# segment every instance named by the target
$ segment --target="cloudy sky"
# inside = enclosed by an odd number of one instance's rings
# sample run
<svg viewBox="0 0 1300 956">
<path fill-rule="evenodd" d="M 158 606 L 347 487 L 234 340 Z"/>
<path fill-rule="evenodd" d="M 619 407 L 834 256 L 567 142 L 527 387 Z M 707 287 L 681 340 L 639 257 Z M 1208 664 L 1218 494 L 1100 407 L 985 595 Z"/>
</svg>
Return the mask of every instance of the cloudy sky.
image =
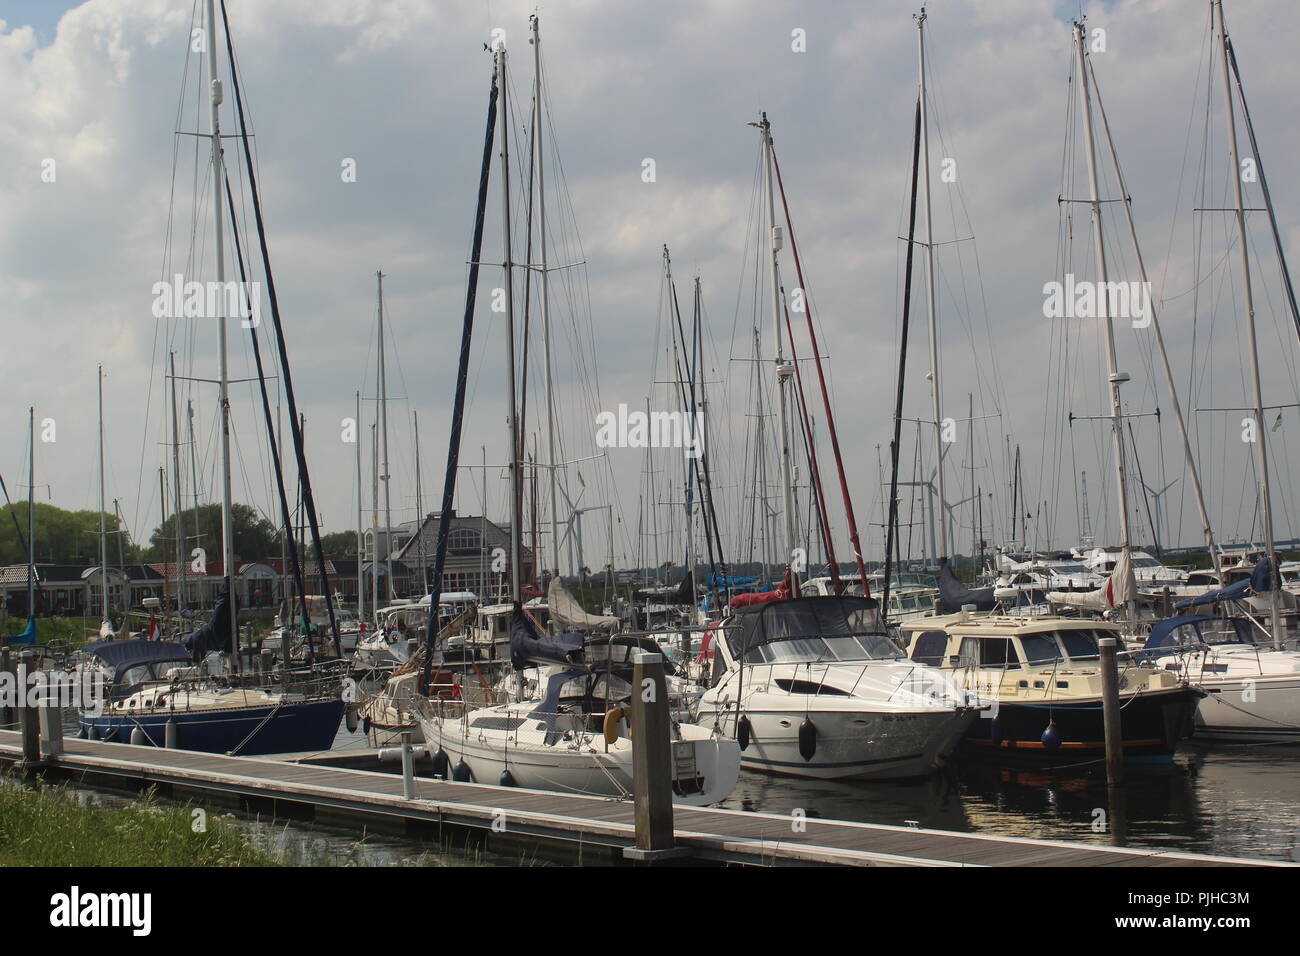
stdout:
<svg viewBox="0 0 1300 956">
<path fill-rule="evenodd" d="M 402 0 L 230 0 L 231 25 L 253 126 L 260 191 L 318 504 L 327 531 L 355 526 L 355 446 L 340 439 L 358 391 L 375 396 L 375 270 L 384 270 L 389 337 L 390 447 L 394 520 L 416 514 L 411 412 L 418 412 L 426 509 L 440 496 L 491 60 L 483 45 L 504 29 L 517 131 L 526 124 L 533 73 L 527 15 L 542 19 L 551 264 L 576 266 L 552 275 L 565 458 L 593 455 L 594 412 L 664 395 L 662 246 L 668 243 L 687 320 L 692 277 L 700 276 L 707 319 L 711 443 L 730 548 L 747 552 L 751 485 L 744 462 L 754 324 L 770 357 L 770 319 L 753 299 L 758 111 L 770 116 L 829 376 L 851 490 L 870 558 L 880 554 L 879 456 L 887 456 L 897 362 L 907 190 L 917 81 L 915 4 L 896 2 L 554 2 Z M 14 495 L 26 472 L 26 407 L 55 422 L 57 440 L 38 445 L 38 495 L 67 508 L 96 506 L 95 366 L 104 364 L 109 499 L 118 498 L 134 538 L 146 540 L 159 519 L 157 468 L 171 462 L 163 364 L 170 349 L 189 379 L 216 376 L 216 335 L 211 323 L 154 319 L 151 287 L 162 276 L 212 277 L 210 182 L 206 177 L 198 61 L 188 51 L 202 8 L 188 0 L 0 0 L 0 267 L 5 413 L 0 419 L 0 467 Z M 1020 447 L 1031 544 L 1070 546 L 1081 530 L 1080 474 L 1086 471 L 1091 524 L 1100 542 L 1119 533 L 1106 426 L 1066 418 L 1104 414 L 1106 393 L 1100 322 L 1043 318 L 1043 285 L 1067 272 L 1094 275 L 1088 207 L 1057 198 L 1087 198 L 1070 40 L 1077 2 L 936 0 L 926 23 L 933 116 L 931 151 L 944 414 L 959 420 L 946 467 L 950 502 L 981 486 L 986 538 L 1007 537 L 1009 448 Z M 1105 49 L 1092 54 L 1184 404 L 1191 420 L 1219 537 L 1259 537 L 1250 446 L 1240 440 L 1242 412 L 1192 412 L 1249 403 L 1238 266 L 1223 213 L 1193 211 L 1230 205 L 1218 75 L 1209 44 L 1209 5 L 1195 0 L 1116 0 L 1081 5 L 1089 30 L 1104 30 Z M 1286 249 L 1300 239 L 1300 193 L 1289 158 L 1300 150 L 1292 40 L 1300 13 L 1289 0 L 1237 0 L 1226 7 Z M 1150 332 L 1119 323 L 1115 334 L 1142 481 L 1160 491 L 1164 544 L 1196 544 L 1200 530 Z M 501 270 L 484 268 L 463 461 L 501 463 L 505 445 L 502 318 L 485 308 Z M 1266 404 L 1297 403 L 1296 345 L 1261 212 L 1250 218 Z M 565 479 L 580 508 L 614 504 L 619 564 L 635 562 L 646 455 L 612 448 L 605 459 L 570 466 Z M 274 513 L 254 390 L 234 385 L 235 497 Z M 1286 407 L 1272 441 L 1278 537 L 1293 537 L 1299 519 L 1288 475 L 1300 456 L 1297 409 Z M 180 401 L 192 400 L 201 499 L 215 500 L 214 387 L 183 381 Z M 916 294 L 906 387 L 909 418 L 929 415 L 924 297 Z M 1111 278 L 1137 279 L 1119 205 L 1106 205 Z M 499 181 L 494 178 L 483 261 L 501 261 Z M 587 564 L 605 563 L 606 516 L 587 515 Z M 252 374 L 247 332 L 231 329 L 231 377 Z M 540 367 L 535 355 L 529 370 L 529 435 L 537 437 Z M 464 473 L 458 508 L 479 513 L 478 472 Z M 905 427 L 903 480 L 914 478 L 918 426 Z M 653 458 L 664 500 L 681 460 Z M 501 472 L 489 467 L 489 514 L 502 512 Z M 971 508 L 960 507 L 955 551 L 969 550 Z M 830 485 L 837 548 L 846 557 L 843 511 Z M 1134 497 L 1135 533 L 1149 541 L 1147 501 Z M 522 208 L 521 145 L 512 145 L 516 212 Z M 940 180 L 944 159 L 955 159 L 956 182 Z M 925 436 L 920 475 L 934 467 Z M 235 130 L 228 90 L 224 132 Z"/>
</svg>

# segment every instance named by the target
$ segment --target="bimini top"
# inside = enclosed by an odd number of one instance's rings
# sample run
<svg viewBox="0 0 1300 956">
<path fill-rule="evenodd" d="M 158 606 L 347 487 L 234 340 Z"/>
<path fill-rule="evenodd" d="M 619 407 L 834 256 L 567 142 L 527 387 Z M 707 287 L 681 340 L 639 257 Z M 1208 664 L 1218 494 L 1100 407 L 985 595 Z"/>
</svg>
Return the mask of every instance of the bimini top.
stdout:
<svg viewBox="0 0 1300 956">
<path fill-rule="evenodd" d="M 154 661 L 173 661 L 188 660 L 191 653 L 182 644 L 165 641 L 152 641 L 139 639 L 94 642 L 84 646 L 83 653 L 101 661 L 106 665 L 115 669 L 123 665 L 131 665 Z"/>
<path fill-rule="evenodd" d="M 1267 593 L 1272 586 L 1269 562 L 1267 556 L 1263 556 L 1258 561 L 1249 578 L 1223 588 L 1212 590 L 1204 594 L 1177 602 L 1174 608 L 1181 609 L 1222 602 L 1241 600 L 1253 594 Z"/>
<path fill-rule="evenodd" d="M 750 650 L 767 644 L 799 638 L 836 637 L 883 633 L 878 600 L 863 596 L 841 595 L 790 598 L 735 608 L 735 619 L 739 627 L 728 634 L 728 641 L 739 659 Z"/>
<path fill-rule="evenodd" d="M 1253 644 L 1251 622 L 1243 618 L 1227 618 L 1205 615 L 1188 615 L 1161 620 L 1154 624 L 1141 654 L 1144 659 L 1178 653 L 1192 648 L 1207 645 L 1236 644 Z"/>
</svg>

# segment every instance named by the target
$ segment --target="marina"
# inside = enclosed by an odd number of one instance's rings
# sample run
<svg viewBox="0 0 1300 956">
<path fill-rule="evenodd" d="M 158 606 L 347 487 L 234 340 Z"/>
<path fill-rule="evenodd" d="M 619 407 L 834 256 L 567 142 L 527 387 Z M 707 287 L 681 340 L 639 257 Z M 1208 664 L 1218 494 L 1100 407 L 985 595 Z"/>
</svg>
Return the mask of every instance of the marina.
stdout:
<svg viewBox="0 0 1300 956">
<path fill-rule="evenodd" d="M 755 3 L 743 17 L 720 1 L 652 9 L 442 0 L 315 5 L 306 0 L 54 0 L 39 12 L 0 10 L 0 83 L 11 82 L 0 138 L 40 181 L 0 185 L 22 228 L 0 243 L 15 290 L 0 441 L 0 796 L 0 866 L 103 867 L 109 883 L 72 872 L 49 925 L 104 925 L 116 869 L 154 859 L 206 870 L 195 884 L 144 870 L 130 928 L 149 936 L 146 901 L 190 925 L 217 901 L 239 933 L 250 905 L 281 931 L 424 917 L 416 885 L 327 876 L 337 867 L 463 867 L 457 900 L 477 899 L 473 870 L 606 868 L 665 887 L 677 869 L 822 870 L 834 897 L 864 889 L 925 923 L 940 900 L 963 922 L 1017 899 L 1027 927 L 1122 928 L 1164 906 L 1223 930 L 1285 915 L 1245 892 L 1300 864 L 1300 439 L 1300 311 L 1289 270 L 1300 202 L 1281 161 L 1300 147 L 1283 38 L 1300 20 L 1282 0 L 1199 0 L 1177 11 L 1137 0 L 920 5 Z M 435 941 L 488 909 L 428 903 Z M 848 883 L 875 867 L 935 871 L 913 886 Z M 258 875 L 229 896 L 232 867 L 299 867 L 303 881 Z M 1033 875 L 1047 868 L 1082 881 L 1086 907 L 1064 916 L 1069 888 Z M 974 885 L 965 870 L 989 866 L 1005 885 Z"/>
</svg>

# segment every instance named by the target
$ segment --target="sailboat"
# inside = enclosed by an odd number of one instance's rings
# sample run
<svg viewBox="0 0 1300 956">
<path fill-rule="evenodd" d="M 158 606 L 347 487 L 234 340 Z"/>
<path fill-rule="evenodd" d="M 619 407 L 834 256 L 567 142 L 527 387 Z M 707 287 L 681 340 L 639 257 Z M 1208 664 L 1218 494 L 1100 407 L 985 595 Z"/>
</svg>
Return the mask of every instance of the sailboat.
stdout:
<svg viewBox="0 0 1300 956">
<path fill-rule="evenodd" d="M 516 672 L 539 667 L 540 693 L 510 702 L 498 702 L 497 693 L 484 687 L 480 705 L 428 696 L 422 700 L 418 718 L 427 745 L 434 754 L 435 773 L 502 785 L 616 796 L 628 795 L 632 788 L 632 744 L 625 706 L 631 695 L 631 656 L 634 649 L 658 650 L 650 639 L 599 636 L 589 639 L 578 633 L 544 634 L 524 609 L 522 588 L 521 469 L 516 376 L 509 177 L 509 118 L 506 50 L 499 44 L 494 52 L 494 64 L 450 446 L 434 564 L 424 686 L 431 693 L 433 669 L 442 665 L 444 649 L 433 640 L 454 493 L 482 234 L 496 121 L 500 122 L 504 252 L 509 470 L 510 478 L 511 588 L 510 633 L 511 662 Z M 675 801 L 706 805 L 727 797 L 739 775 L 739 752 L 734 742 L 689 722 L 673 721 L 673 782 Z M 540 152 L 541 86 L 539 22 L 535 15 L 530 20 L 534 53 L 534 145 Z"/>
<path fill-rule="evenodd" d="M 312 670 L 301 674 L 282 669 L 277 686 L 259 686 L 259 675 L 240 673 L 239 639 L 233 586 L 234 560 L 232 523 L 229 382 L 227 359 L 227 307 L 218 304 L 220 441 L 223 587 L 208 623 L 186 639 L 194 665 L 172 667 L 128 696 L 82 711 L 78 718 L 83 736 L 119 742 L 241 755 L 329 749 L 342 719 L 344 706 L 336 674 Z M 220 121 L 222 90 L 217 61 L 217 27 L 214 0 L 206 0 L 204 34 L 208 39 L 207 64 L 210 99 L 209 128 L 217 284 L 225 285 L 224 207 L 235 204 L 225 170 Z M 321 554 L 296 408 L 256 189 L 255 167 L 249 162 L 246 170 L 258 226 L 285 389 L 289 402 L 303 495 L 311 522 L 316 553 Z M 239 77 L 232 53 L 229 65 L 245 159 L 250 158 Z M 271 443 L 286 530 L 291 527 L 277 448 Z M 264 415 L 270 423 L 270 409 L 254 327 L 254 351 L 258 363 Z M 245 278 L 245 262 L 234 215 L 230 217 L 241 280 Z M 327 610 L 333 625 L 333 610 L 323 561 L 318 561 Z M 299 594 L 306 593 L 295 546 L 294 563 Z M 226 21 L 226 46 L 234 50 Z M 101 498 L 103 440 L 101 415 Z"/>
</svg>

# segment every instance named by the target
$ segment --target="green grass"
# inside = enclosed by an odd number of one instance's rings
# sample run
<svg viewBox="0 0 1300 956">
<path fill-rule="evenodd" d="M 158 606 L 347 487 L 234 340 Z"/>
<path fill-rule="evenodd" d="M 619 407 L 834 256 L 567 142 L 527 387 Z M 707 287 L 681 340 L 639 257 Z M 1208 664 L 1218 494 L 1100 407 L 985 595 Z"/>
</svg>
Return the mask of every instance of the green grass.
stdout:
<svg viewBox="0 0 1300 956">
<path fill-rule="evenodd" d="M 281 861 L 251 846 L 239 828 L 210 813 L 197 830 L 193 807 L 161 805 L 148 795 L 123 807 L 86 806 L 66 788 L 40 786 L 33 788 L 8 782 L 0 783 L 0 866 L 113 866 L 117 867 L 224 866 L 273 866 Z"/>
</svg>

